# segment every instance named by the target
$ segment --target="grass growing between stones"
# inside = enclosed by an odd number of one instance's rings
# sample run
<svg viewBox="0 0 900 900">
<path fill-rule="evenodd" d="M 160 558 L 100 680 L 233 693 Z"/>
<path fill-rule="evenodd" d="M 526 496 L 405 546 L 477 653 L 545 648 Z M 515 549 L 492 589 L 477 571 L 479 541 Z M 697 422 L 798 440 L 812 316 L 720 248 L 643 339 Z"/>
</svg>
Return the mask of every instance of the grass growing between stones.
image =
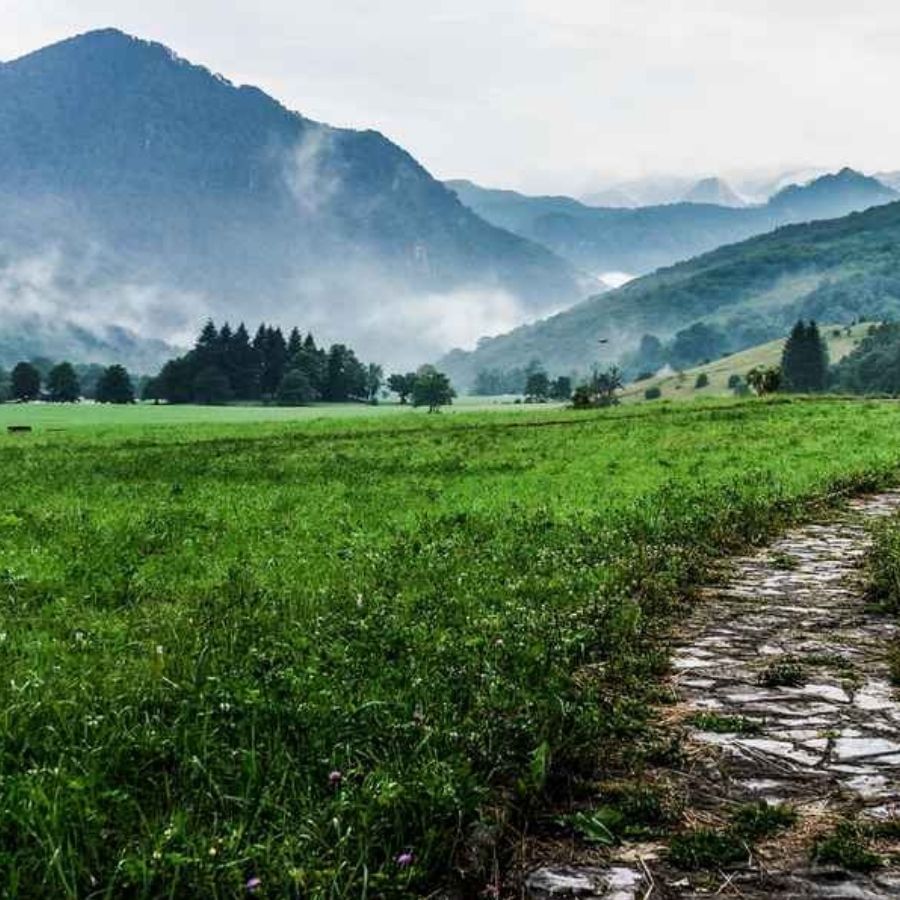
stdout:
<svg viewBox="0 0 900 900">
<path fill-rule="evenodd" d="M 891 441 L 900 423 L 900 410 L 891 404 L 822 401 L 571 414 L 466 415 L 247 426 L 184 426 L 0 440 L 0 824 L 0 884 L 18 897 L 234 897 L 253 884 L 257 894 L 306 897 L 417 896 L 452 878 L 471 896 L 489 883 L 508 826 L 540 809 L 548 788 L 569 773 L 594 773 L 642 732 L 671 617 L 715 556 L 763 539 L 814 502 L 891 480 L 897 469 Z M 652 801 L 635 797 L 609 801 L 624 817 L 653 817 Z"/>
<path fill-rule="evenodd" d="M 768 664 L 759 674 L 757 679 L 760 686 L 769 688 L 778 687 L 799 687 L 806 683 L 807 675 L 803 662 L 798 657 L 786 656 L 777 659 Z"/>
<path fill-rule="evenodd" d="M 844 821 L 837 824 L 833 830 L 815 842 L 812 852 L 812 859 L 818 863 L 835 865 L 847 870 L 864 872 L 871 871 L 883 865 L 883 858 L 869 848 L 873 833 L 857 823 L 850 821 Z"/>
<path fill-rule="evenodd" d="M 724 715 L 713 712 L 699 712 L 686 719 L 686 723 L 702 731 L 720 734 L 732 734 L 751 735 L 760 733 L 762 729 L 761 723 L 752 719 L 742 716 Z"/>
</svg>

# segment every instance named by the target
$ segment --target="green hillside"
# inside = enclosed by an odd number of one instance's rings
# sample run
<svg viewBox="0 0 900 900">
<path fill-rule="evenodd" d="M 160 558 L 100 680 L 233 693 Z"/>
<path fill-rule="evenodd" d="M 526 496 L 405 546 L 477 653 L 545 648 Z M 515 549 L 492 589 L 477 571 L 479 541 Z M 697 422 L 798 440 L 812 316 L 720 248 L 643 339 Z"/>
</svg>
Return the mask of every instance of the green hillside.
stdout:
<svg viewBox="0 0 900 900">
<path fill-rule="evenodd" d="M 756 367 L 776 366 L 780 363 L 785 339 L 779 338 L 683 371 L 633 382 L 627 385 L 622 394 L 622 402 L 645 401 L 645 390 L 656 387 L 661 390 L 661 399 L 686 400 L 732 394 L 727 382 L 734 374 L 744 379 L 748 371 Z M 821 331 L 828 345 L 830 362 L 836 363 L 848 355 L 864 339 L 873 323 L 864 322 L 853 326 L 821 326 Z M 708 377 L 708 385 L 700 388 L 696 387 L 697 378 L 704 374 Z"/>
<path fill-rule="evenodd" d="M 634 281 L 617 290 L 596 296 L 562 313 L 495 338 L 483 339 L 472 353 L 454 351 L 441 361 L 459 384 L 469 384 L 480 369 L 510 369 L 538 358 L 551 372 L 584 371 L 594 364 L 629 363 L 643 334 L 652 334 L 667 342 L 681 330 L 701 321 L 721 334 L 722 345 L 716 353 L 704 352 L 695 361 L 728 350 L 734 352 L 783 336 L 798 317 L 838 323 L 896 318 L 900 313 L 900 202 L 842 218 L 781 228 L 769 234 L 725 247 Z M 640 361 L 633 361 L 632 375 L 640 368 Z"/>
</svg>

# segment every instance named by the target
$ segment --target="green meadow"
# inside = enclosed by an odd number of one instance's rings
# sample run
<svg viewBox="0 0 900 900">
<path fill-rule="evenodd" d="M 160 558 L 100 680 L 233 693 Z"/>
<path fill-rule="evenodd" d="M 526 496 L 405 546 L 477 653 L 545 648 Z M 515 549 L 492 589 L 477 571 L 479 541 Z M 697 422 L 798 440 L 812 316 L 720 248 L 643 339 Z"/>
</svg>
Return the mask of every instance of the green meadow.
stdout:
<svg viewBox="0 0 900 900">
<path fill-rule="evenodd" d="M 534 815 L 560 784 L 603 773 L 608 761 L 646 737 L 648 693 L 666 666 L 666 631 L 711 562 L 722 554 L 760 540 L 816 505 L 894 480 L 900 461 L 900 405 L 888 401 L 780 400 L 635 406 L 588 414 L 548 408 L 429 415 L 387 407 L 356 417 L 311 411 L 2 407 L 0 424 L 33 424 L 33 435 L 0 435 L 0 877 L 8 895 L 27 897 L 235 897 L 248 890 L 265 897 L 418 897 L 443 884 L 473 896 L 494 882 L 514 829 Z"/>
</svg>

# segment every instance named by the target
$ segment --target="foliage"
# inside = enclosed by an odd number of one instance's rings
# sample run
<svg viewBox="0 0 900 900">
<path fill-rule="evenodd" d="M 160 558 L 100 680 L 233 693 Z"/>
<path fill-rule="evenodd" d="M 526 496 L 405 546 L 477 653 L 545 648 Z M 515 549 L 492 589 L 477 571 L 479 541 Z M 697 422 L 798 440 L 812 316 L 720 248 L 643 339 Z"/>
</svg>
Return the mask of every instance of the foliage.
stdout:
<svg viewBox="0 0 900 900">
<path fill-rule="evenodd" d="M 828 353 L 826 344 L 815 322 L 811 320 L 808 324 L 798 319 L 785 344 L 781 364 L 782 379 L 781 389 L 796 393 L 812 393 L 824 391 L 828 377 Z"/>
<path fill-rule="evenodd" d="M 47 376 L 46 387 L 49 398 L 52 402 L 65 403 L 75 403 L 81 398 L 81 387 L 75 370 L 69 362 L 62 362 L 53 367 Z"/>
<path fill-rule="evenodd" d="M 812 852 L 813 859 L 818 862 L 833 864 L 852 871 L 870 871 L 883 865 L 882 858 L 870 850 L 868 845 L 869 837 L 864 828 L 851 821 L 843 821 L 838 823 L 832 831 L 815 842 Z"/>
<path fill-rule="evenodd" d="M 313 387 L 306 372 L 298 369 L 291 369 L 284 375 L 279 386 L 276 399 L 279 406 L 306 406 L 318 399 L 318 394 Z"/>
<path fill-rule="evenodd" d="M 645 400 L 654 400 L 659 399 L 662 395 L 661 388 L 657 385 L 647 388 L 644 392 L 644 396 Z"/>
<path fill-rule="evenodd" d="M 10 376 L 6 370 L 0 367 L 0 403 L 6 402 L 12 398 L 12 386 Z"/>
<path fill-rule="evenodd" d="M 528 376 L 525 387 L 525 392 L 526 402 L 545 402 L 550 398 L 551 388 L 551 382 L 546 372 L 540 370 L 532 373 Z"/>
<path fill-rule="evenodd" d="M 337 343 L 326 350 L 317 346 L 311 333 L 304 338 L 295 327 L 286 341 L 280 328 L 261 324 L 252 340 L 243 322 L 233 331 L 227 322 L 219 330 L 211 320 L 204 325 L 193 350 L 186 355 L 169 361 L 156 378 L 146 385 L 143 393 L 144 399 L 161 399 L 171 403 L 223 404 L 233 400 L 241 402 L 277 400 L 285 376 L 290 372 L 303 372 L 310 389 L 304 395 L 332 402 L 375 401 L 384 375 L 378 365 L 364 366 L 349 347 Z"/>
<path fill-rule="evenodd" d="M 602 408 L 618 405 L 619 401 L 617 395 L 623 386 L 622 373 L 616 366 L 604 371 L 595 369 L 589 382 L 578 386 L 573 395 L 573 405 L 575 409 Z"/>
<path fill-rule="evenodd" d="M 430 414 L 438 412 L 442 406 L 450 405 L 456 395 L 447 375 L 440 372 L 432 366 L 425 365 L 417 371 L 412 391 L 412 406 L 417 407 L 427 407 Z"/>
<path fill-rule="evenodd" d="M 871 328 L 869 333 L 852 352 L 835 366 L 831 374 L 831 383 L 837 391 L 856 394 L 883 394 L 895 396 L 900 395 L 900 322 L 887 322 Z"/>
<path fill-rule="evenodd" d="M 708 374 L 702 371 L 696 378 L 694 387 L 699 390 L 708 387 L 710 382 Z"/>
<path fill-rule="evenodd" d="M 690 725 L 702 731 L 723 734 L 728 734 L 732 733 L 749 735 L 759 733 L 761 729 L 761 723 L 742 716 L 724 715 L 714 712 L 702 712 L 694 715 L 687 720 Z"/>
<path fill-rule="evenodd" d="M 777 392 L 781 384 L 781 371 L 779 367 L 760 367 L 751 369 L 746 376 L 746 383 L 759 397 Z"/>
<path fill-rule="evenodd" d="M 788 655 L 775 659 L 770 663 L 759 673 L 758 680 L 759 684 L 766 687 L 793 687 L 802 686 L 806 681 L 806 673 L 802 661 L 794 657 Z"/>
<path fill-rule="evenodd" d="M 410 372 L 405 374 L 393 374 L 388 378 L 387 385 L 389 389 L 398 396 L 402 405 L 406 405 L 412 393 L 416 377 L 416 372 Z"/>
<path fill-rule="evenodd" d="M 38 370 L 33 364 L 26 362 L 20 362 L 13 368 L 10 380 L 12 397 L 18 401 L 27 402 L 38 398 L 41 390 L 41 376 Z"/>
<path fill-rule="evenodd" d="M 135 403 L 135 391 L 129 373 L 122 365 L 112 365 L 104 370 L 97 384 L 96 391 L 96 400 L 100 403 L 123 405 Z"/>
<path fill-rule="evenodd" d="M 480 893 L 507 824 L 537 803 L 549 778 L 600 768 L 643 726 L 640 710 L 682 595 L 720 553 L 766 537 L 806 507 L 851 486 L 872 487 L 897 472 L 893 445 L 900 414 L 892 403 L 768 401 L 572 414 L 541 411 L 431 417 L 402 413 L 296 424 L 141 426 L 35 434 L 27 443 L 0 437 L 0 650 L 3 753 L 0 757 L 0 881 L 25 897 L 86 896 L 173 897 L 238 896 L 256 876 L 272 896 L 425 896 L 450 872 L 464 872 L 463 897 Z M 98 411 L 119 417 L 190 414 L 212 421 L 235 410 L 145 407 Z M 625 817 L 652 819 L 656 803 L 637 794 L 601 797 Z M 48 411 L 72 420 L 99 412 L 79 407 Z M 479 870 L 474 850 L 487 843 L 488 868 Z M 9 407 L 9 416 L 43 412 Z"/>
<path fill-rule="evenodd" d="M 683 870 L 694 870 L 725 867 L 743 862 L 748 858 L 748 849 L 744 840 L 732 830 L 718 830 L 711 828 L 699 828 L 677 835 L 670 841 L 668 857 L 672 864 Z"/>
<path fill-rule="evenodd" d="M 740 806 L 732 813 L 731 820 L 732 828 L 739 834 L 751 840 L 758 840 L 773 835 L 794 825 L 798 817 L 796 810 L 786 803 L 768 803 L 764 799 L 756 802 L 746 803 Z"/>
</svg>

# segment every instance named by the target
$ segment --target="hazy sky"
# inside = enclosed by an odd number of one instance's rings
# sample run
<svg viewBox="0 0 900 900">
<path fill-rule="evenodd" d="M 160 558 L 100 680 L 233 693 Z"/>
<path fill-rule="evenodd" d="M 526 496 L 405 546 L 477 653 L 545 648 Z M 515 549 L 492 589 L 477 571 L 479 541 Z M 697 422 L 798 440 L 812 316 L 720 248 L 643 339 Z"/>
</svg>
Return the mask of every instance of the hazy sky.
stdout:
<svg viewBox="0 0 900 900">
<path fill-rule="evenodd" d="M 0 59 L 8 60 L 50 42 L 93 28 L 111 26 L 158 41 L 240 83 L 255 83 L 305 115 L 339 125 L 377 128 L 408 149 L 435 174 L 534 190 L 583 190 L 616 178 L 655 173 L 704 174 L 795 165 L 854 166 L 867 170 L 900 169 L 900 123 L 895 100 L 900 77 L 900 2 L 887 0 L 445 0 L 0 0 Z"/>
</svg>

